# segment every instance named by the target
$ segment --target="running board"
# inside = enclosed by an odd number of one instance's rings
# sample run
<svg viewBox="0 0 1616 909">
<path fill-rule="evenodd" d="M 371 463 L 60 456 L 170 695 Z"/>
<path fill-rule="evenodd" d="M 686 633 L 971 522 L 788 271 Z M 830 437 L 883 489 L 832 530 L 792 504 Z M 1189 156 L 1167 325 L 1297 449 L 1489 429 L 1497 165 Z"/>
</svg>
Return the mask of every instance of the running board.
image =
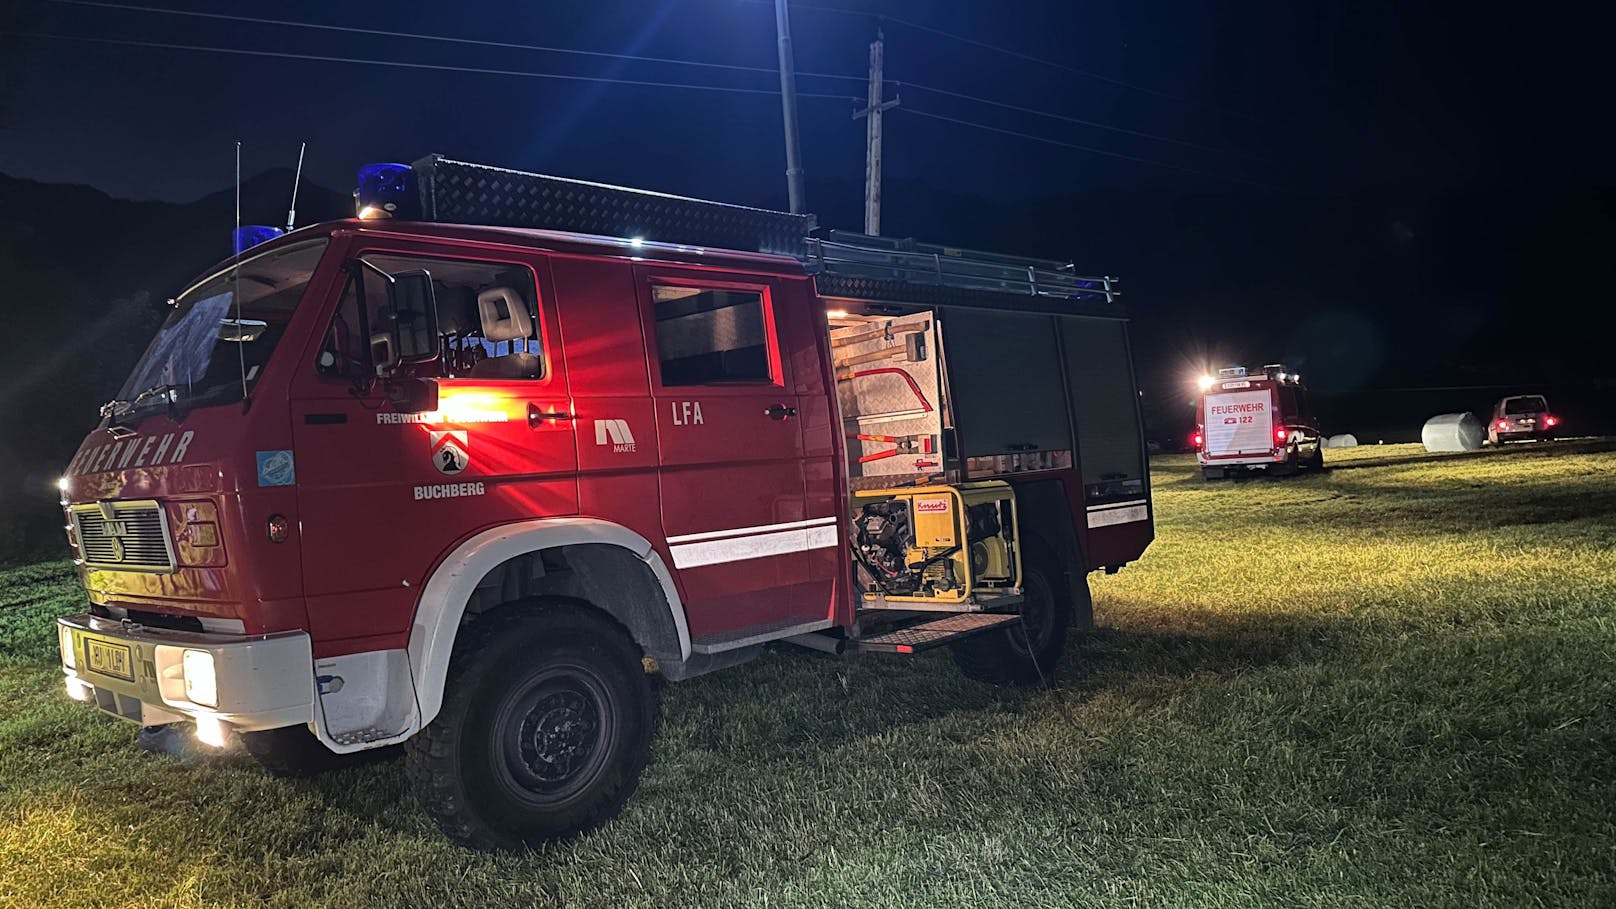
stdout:
<svg viewBox="0 0 1616 909">
<path fill-rule="evenodd" d="M 851 651 L 910 654 L 951 643 L 981 632 L 1002 628 L 1019 620 L 1019 614 L 990 613 L 970 613 L 951 615 L 876 634 L 848 642 L 847 649 Z"/>
<path fill-rule="evenodd" d="M 863 593 L 859 605 L 860 610 L 883 610 L 919 612 L 978 613 L 1020 604 L 1025 600 L 1020 590 L 1012 588 L 998 595 L 982 596 L 973 596 L 957 601 L 926 600 L 905 598 L 893 599 L 879 593 Z"/>
</svg>

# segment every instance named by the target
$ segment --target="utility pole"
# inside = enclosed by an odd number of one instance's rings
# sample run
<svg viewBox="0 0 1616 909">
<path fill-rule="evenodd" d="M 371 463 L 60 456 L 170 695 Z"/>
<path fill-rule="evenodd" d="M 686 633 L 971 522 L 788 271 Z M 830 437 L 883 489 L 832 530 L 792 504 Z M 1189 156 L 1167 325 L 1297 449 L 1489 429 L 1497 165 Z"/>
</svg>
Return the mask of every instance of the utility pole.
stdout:
<svg viewBox="0 0 1616 909">
<path fill-rule="evenodd" d="M 888 101 L 883 101 L 884 35 L 878 30 L 878 37 L 870 46 L 869 82 L 866 108 L 853 113 L 853 119 L 867 118 L 867 139 L 865 233 L 872 236 L 880 235 L 882 148 L 882 117 L 884 110 L 899 106 L 899 99 L 895 97 Z"/>
<path fill-rule="evenodd" d="M 793 213 L 802 213 L 805 205 L 803 186 L 803 174 L 797 121 L 795 77 L 787 0 L 775 0 L 781 92 L 785 137 L 789 209 Z"/>
</svg>

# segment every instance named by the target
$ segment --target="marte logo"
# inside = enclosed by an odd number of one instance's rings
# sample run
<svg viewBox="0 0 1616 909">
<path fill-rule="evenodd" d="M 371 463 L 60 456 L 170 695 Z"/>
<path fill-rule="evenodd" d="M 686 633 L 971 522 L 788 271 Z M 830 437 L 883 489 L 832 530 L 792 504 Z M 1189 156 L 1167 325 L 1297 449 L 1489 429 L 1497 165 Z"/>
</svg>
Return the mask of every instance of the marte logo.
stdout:
<svg viewBox="0 0 1616 909">
<path fill-rule="evenodd" d="M 463 472 L 469 464 L 469 445 L 467 432 L 462 430 L 430 431 L 430 443 L 432 462 L 438 471 L 447 475 L 454 475 Z"/>
<path fill-rule="evenodd" d="M 129 535 L 128 523 L 117 519 L 114 502 L 104 500 L 97 503 L 102 521 L 102 531 L 110 545 L 110 562 L 123 562 L 127 555 L 124 537 Z"/>
<path fill-rule="evenodd" d="M 634 437 L 627 421 L 620 419 L 596 419 L 595 425 L 596 446 L 610 445 L 614 452 L 634 452 L 636 448 Z"/>
</svg>

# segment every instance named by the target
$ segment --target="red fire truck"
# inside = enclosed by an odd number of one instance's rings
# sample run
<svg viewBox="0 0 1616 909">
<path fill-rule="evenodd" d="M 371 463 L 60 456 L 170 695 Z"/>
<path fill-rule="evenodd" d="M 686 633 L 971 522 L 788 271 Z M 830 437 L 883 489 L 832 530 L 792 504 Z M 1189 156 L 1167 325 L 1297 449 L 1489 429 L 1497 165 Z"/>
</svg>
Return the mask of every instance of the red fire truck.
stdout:
<svg viewBox="0 0 1616 909">
<path fill-rule="evenodd" d="M 357 218 L 304 228 L 237 253 L 176 297 L 168 320 L 65 472 L 61 500 L 91 611 L 59 621 L 68 694 L 144 726 L 188 721 L 211 746 L 237 739 L 273 772 L 308 773 L 359 752 L 405 743 L 407 772 L 424 807 L 452 839 L 480 848 L 519 847 L 593 827 L 621 809 L 647 760 L 656 711 L 650 674 L 676 681 L 748 661 L 772 641 L 836 652 L 911 654 L 948 644 L 966 675 L 995 683 L 1028 684 L 1053 671 L 1070 629 L 1092 625 L 1086 574 L 1137 560 L 1154 534 L 1128 328 L 1111 278 L 1081 278 L 1069 264 L 819 230 L 811 218 L 431 158 L 361 170 Z"/>
<path fill-rule="evenodd" d="M 1203 376 L 1199 381 L 1201 393 L 1196 406 L 1196 428 L 1192 441 L 1206 480 L 1220 479 L 1236 472 L 1260 471 L 1273 475 L 1291 475 L 1303 468 L 1323 468 L 1323 441 L 1299 375 L 1282 364 L 1273 364 L 1253 373 L 1243 366 L 1220 369 L 1217 377 Z"/>
</svg>

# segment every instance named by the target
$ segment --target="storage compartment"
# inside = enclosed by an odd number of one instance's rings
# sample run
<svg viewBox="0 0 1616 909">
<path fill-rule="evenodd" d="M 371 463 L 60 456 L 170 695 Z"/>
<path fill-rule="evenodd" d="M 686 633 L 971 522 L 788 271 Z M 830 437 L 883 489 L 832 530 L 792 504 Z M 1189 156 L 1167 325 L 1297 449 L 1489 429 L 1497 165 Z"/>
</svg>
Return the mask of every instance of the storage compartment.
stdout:
<svg viewBox="0 0 1616 909">
<path fill-rule="evenodd" d="M 950 486 L 922 486 L 855 492 L 852 536 L 859 587 L 866 608 L 922 609 L 930 605 L 963 610 L 990 608 L 1019 601 L 1021 566 L 1015 494 L 1007 483 L 991 481 Z"/>
</svg>

